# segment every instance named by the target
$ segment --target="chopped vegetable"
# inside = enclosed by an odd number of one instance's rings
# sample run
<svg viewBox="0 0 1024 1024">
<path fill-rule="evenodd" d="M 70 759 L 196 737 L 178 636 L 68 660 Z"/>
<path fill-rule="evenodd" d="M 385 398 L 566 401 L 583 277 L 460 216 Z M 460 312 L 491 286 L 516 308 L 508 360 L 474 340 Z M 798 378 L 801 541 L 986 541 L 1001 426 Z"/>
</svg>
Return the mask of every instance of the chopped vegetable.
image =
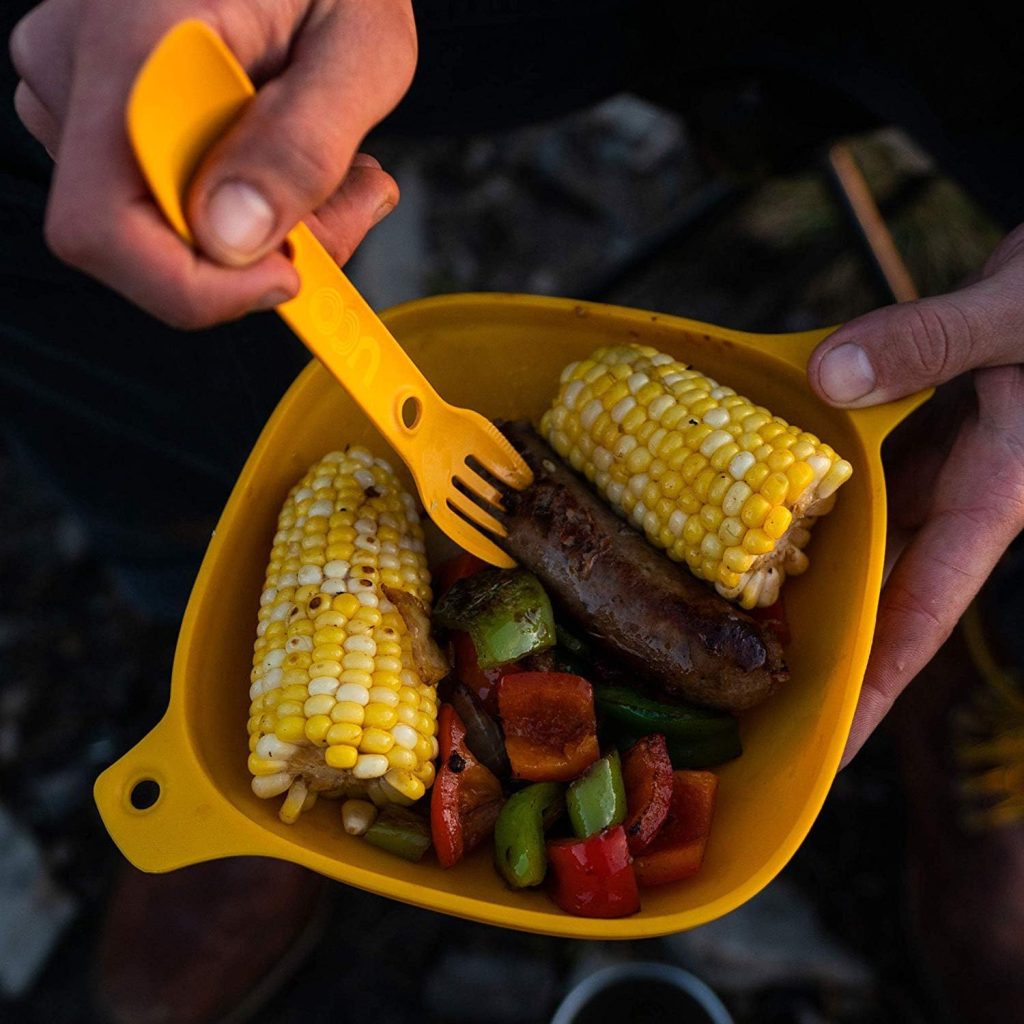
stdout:
<svg viewBox="0 0 1024 1024">
<path fill-rule="evenodd" d="M 517 661 L 487 669 L 482 669 L 479 664 L 472 637 L 464 631 L 454 631 L 451 636 L 454 656 L 454 675 L 476 695 L 489 713 L 498 715 L 497 691 L 499 683 L 506 674 L 523 670 Z"/>
<path fill-rule="evenodd" d="M 554 405 L 541 417 L 541 432 L 560 455 L 590 480 L 612 507 L 646 534 L 647 540 L 745 608 L 774 603 L 785 577 L 803 572 L 809 563 L 804 551 L 815 518 L 831 510 L 836 490 L 852 476 L 852 466 L 814 435 L 800 430 L 685 364 L 644 345 L 606 347 L 564 369 Z"/>
<path fill-rule="evenodd" d="M 437 567 L 433 575 L 435 592 L 438 597 L 442 596 L 457 580 L 469 577 L 480 571 L 489 567 L 487 563 L 466 551 L 461 553 L 447 560 Z"/>
<path fill-rule="evenodd" d="M 614 918 L 627 916 L 639 910 L 640 904 L 637 880 L 632 864 L 624 829 L 619 825 L 584 839 L 564 839 L 547 842 L 547 851 L 551 881 L 550 894 L 555 903 L 566 912 L 580 916 L 599 918 Z"/>
<path fill-rule="evenodd" d="M 712 820 L 718 779 L 713 773 L 704 771 L 675 771 L 673 775 L 673 789 L 668 814 L 662 828 L 651 844 L 635 860 L 636 877 L 641 886 L 655 886 L 684 879 L 696 873 L 701 866 Z"/>
<path fill-rule="evenodd" d="M 452 867 L 467 853 L 479 846 L 492 832 L 504 799 L 501 784 L 492 772 L 476 758 L 465 743 L 466 728 L 452 705 L 444 704 L 439 718 L 440 734 L 440 766 L 431 799 L 431 830 L 438 859 L 443 867 Z"/>
<path fill-rule="evenodd" d="M 409 628 L 384 592 L 424 607 L 431 597 L 423 537 L 413 497 L 404 491 L 389 464 L 356 446 L 323 456 L 291 491 L 281 510 L 260 602 L 251 678 L 248 732 L 253 792 L 266 799 L 288 792 L 279 813 L 289 824 L 321 794 L 364 797 L 373 781 L 387 778 L 387 792 L 409 800 L 421 798 L 434 779 L 436 690 L 420 673 Z"/>
<path fill-rule="evenodd" d="M 466 744 L 476 757 L 500 779 L 508 779 L 512 773 L 504 741 L 504 735 L 497 721 L 488 714 L 472 691 L 457 681 L 451 688 L 450 701 L 466 728 Z"/>
<path fill-rule="evenodd" d="M 684 704 L 657 701 L 625 687 L 598 687 L 595 691 L 595 702 L 598 710 L 614 724 L 616 735 L 622 745 L 640 736 L 659 733 L 665 736 L 669 754 L 674 768 L 704 768 L 733 759 L 742 753 L 738 721 L 728 713 Z"/>
<path fill-rule="evenodd" d="M 640 739 L 625 751 L 622 757 L 622 770 L 629 814 L 624 825 L 631 853 L 637 854 L 650 845 L 667 817 L 673 792 L 673 770 L 663 734 L 654 734 Z"/>
<path fill-rule="evenodd" d="M 570 820 L 576 835 L 582 839 L 625 821 L 627 804 L 619 754 L 616 749 L 593 763 L 582 775 L 569 785 L 566 795 L 566 803 Z"/>
<path fill-rule="evenodd" d="M 431 635 L 431 622 L 429 610 L 418 597 L 395 587 L 385 585 L 381 588 L 385 597 L 392 603 L 404 622 L 410 639 L 412 660 L 423 682 L 429 685 L 434 685 L 449 674 L 449 666 L 444 655 Z"/>
<path fill-rule="evenodd" d="M 425 820 L 414 812 L 406 808 L 390 805 L 382 809 L 373 823 L 362 837 L 371 844 L 410 861 L 420 861 L 431 844 L 431 835 L 429 826 Z"/>
<path fill-rule="evenodd" d="M 510 885 L 517 888 L 539 885 L 544 880 L 547 866 L 544 832 L 561 813 L 564 806 L 562 785 L 549 782 L 533 784 L 512 795 L 505 804 L 496 822 L 494 835 L 496 867 Z"/>
<path fill-rule="evenodd" d="M 518 673 L 505 676 L 499 688 L 499 705 L 513 777 L 535 781 L 572 781 L 600 756 L 596 727 L 592 686 L 579 676 L 557 673 Z"/>
<path fill-rule="evenodd" d="M 554 621 L 550 602 L 539 581 L 531 574 L 521 570 L 508 571 L 487 569 L 455 582 L 438 603 L 435 612 L 435 620 L 446 628 L 466 631 L 472 637 L 479 664 L 482 668 L 490 668 L 514 661 L 530 653 L 552 647 L 556 641 Z"/>
</svg>

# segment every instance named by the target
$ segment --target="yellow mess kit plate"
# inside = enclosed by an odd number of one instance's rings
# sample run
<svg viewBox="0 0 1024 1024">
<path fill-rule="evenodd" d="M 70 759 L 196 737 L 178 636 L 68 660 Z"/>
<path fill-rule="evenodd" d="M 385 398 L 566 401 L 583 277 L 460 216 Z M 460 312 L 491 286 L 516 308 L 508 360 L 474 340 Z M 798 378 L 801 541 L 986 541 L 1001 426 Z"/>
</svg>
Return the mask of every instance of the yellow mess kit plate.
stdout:
<svg viewBox="0 0 1024 1024">
<path fill-rule="evenodd" d="M 793 640 L 787 652 L 792 678 L 775 696 L 740 719 L 744 755 L 721 769 L 718 803 L 704 866 L 691 880 L 643 892 L 641 912 L 625 919 L 597 920 L 563 914 L 541 891 L 511 891 L 497 875 L 488 846 L 446 871 L 428 854 L 423 863 L 408 863 L 343 832 L 338 801 L 323 800 L 290 827 L 277 819 L 278 800 L 261 800 L 251 792 L 246 729 L 250 667 L 260 593 L 280 507 L 291 487 L 320 455 L 350 443 L 362 443 L 389 459 L 393 454 L 350 398 L 318 363 L 311 363 L 295 381 L 266 425 L 239 477 L 207 551 L 182 624 L 174 663 L 169 707 L 160 724 L 96 780 L 95 797 L 106 827 L 127 858 L 140 869 L 156 873 L 232 855 L 260 855 L 290 860 L 343 882 L 419 906 L 510 928 L 578 938 L 644 938 L 695 927 L 733 910 L 764 887 L 791 858 L 817 816 L 839 765 L 867 662 L 882 576 L 887 511 L 879 447 L 888 432 L 927 397 L 926 393 L 874 409 L 840 412 L 818 401 L 805 382 L 806 358 L 829 330 L 787 335 L 754 335 L 640 310 L 524 295 L 450 295 L 408 303 L 385 314 L 384 321 L 445 399 L 495 418 L 538 418 L 554 397 L 561 368 L 604 344 L 642 343 L 666 351 L 822 438 L 853 464 L 853 478 L 842 488 L 835 510 L 817 524 L 809 549 L 810 570 L 784 586 Z M 145 810 L 135 807 L 140 782 L 159 795 Z"/>
</svg>

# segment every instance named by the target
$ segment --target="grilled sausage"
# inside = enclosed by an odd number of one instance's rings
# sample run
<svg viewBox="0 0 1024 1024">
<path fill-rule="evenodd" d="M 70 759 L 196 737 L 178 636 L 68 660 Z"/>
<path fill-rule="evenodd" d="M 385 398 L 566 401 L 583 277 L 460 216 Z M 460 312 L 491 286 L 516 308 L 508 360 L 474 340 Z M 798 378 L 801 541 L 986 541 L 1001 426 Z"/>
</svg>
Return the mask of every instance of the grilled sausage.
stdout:
<svg viewBox="0 0 1024 1024">
<path fill-rule="evenodd" d="M 503 521 L 509 536 L 499 543 L 519 563 L 539 577 L 555 604 L 601 649 L 660 690 L 707 706 L 732 711 L 744 710 L 762 701 L 788 676 L 777 637 L 668 558 L 611 511 L 580 477 L 571 471 L 527 422 L 498 424 L 532 469 L 536 479 L 528 489 L 507 496 Z"/>
</svg>

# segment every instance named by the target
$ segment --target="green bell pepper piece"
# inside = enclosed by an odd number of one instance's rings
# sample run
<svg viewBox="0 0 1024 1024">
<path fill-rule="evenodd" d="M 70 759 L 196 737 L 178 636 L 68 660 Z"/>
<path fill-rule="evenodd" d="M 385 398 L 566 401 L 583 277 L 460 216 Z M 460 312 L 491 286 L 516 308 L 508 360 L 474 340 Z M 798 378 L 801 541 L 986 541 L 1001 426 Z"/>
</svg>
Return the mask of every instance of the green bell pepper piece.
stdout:
<svg viewBox="0 0 1024 1024">
<path fill-rule="evenodd" d="M 728 713 L 689 705 L 663 703 L 622 687 L 595 687 L 595 705 L 607 722 L 618 746 L 623 749 L 641 736 L 663 733 L 674 769 L 698 769 L 711 767 L 740 756 L 742 749 L 737 719 Z"/>
<path fill-rule="evenodd" d="M 429 823 L 417 814 L 405 808 L 390 805 L 381 810 L 374 822 L 364 834 L 363 838 L 371 844 L 410 861 L 420 861 L 431 844 L 431 836 Z"/>
<path fill-rule="evenodd" d="M 535 576 L 522 570 L 492 570 L 481 571 L 458 581 L 443 595 L 434 610 L 434 618 L 442 627 L 467 631 L 472 639 L 480 668 L 492 668 L 550 648 L 556 643 L 556 632 L 550 600 Z"/>
<path fill-rule="evenodd" d="M 563 786 L 557 782 L 534 783 L 512 795 L 505 803 L 496 821 L 494 835 L 495 860 L 498 870 L 511 886 L 519 888 L 539 885 L 544 879 L 547 867 L 544 832 L 559 816 L 563 808 Z"/>
<path fill-rule="evenodd" d="M 582 840 L 607 828 L 624 822 L 627 812 L 627 804 L 619 753 L 614 749 L 611 753 L 597 760 L 577 779 L 569 785 L 566 795 L 566 804 L 574 832 Z"/>
</svg>

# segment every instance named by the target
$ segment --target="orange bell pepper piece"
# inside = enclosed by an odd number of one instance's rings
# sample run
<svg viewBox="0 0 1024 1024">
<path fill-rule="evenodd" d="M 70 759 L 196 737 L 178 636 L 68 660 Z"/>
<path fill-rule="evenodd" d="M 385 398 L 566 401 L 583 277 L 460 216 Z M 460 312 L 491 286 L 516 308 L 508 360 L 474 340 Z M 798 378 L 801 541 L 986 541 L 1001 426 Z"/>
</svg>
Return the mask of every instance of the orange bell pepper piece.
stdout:
<svg viewBox="0 0 1024 1024">
<path fill-rule="evenodd" d="M 499 710 L 506 738 L 505 742 L 514 777 L 531 781 L 568 781 L 576 778 L 600 756 L 591 683 L 581 677 L 565 673 L 523 672 L 505 675 L 498 687 Z"/>
<path fill-rule="evenodd" d="M 701 866 L 712 820 L 718 781 L 717 776 L 707 771 L 680 770 L 673 773 L 673 789 L 667 817 L 664 824 L 651 844 L 635 858 L 634 866 L 638 882 L 641 886 L 655 886 L 680 880 L 692 876 Z"/>
</svg>

